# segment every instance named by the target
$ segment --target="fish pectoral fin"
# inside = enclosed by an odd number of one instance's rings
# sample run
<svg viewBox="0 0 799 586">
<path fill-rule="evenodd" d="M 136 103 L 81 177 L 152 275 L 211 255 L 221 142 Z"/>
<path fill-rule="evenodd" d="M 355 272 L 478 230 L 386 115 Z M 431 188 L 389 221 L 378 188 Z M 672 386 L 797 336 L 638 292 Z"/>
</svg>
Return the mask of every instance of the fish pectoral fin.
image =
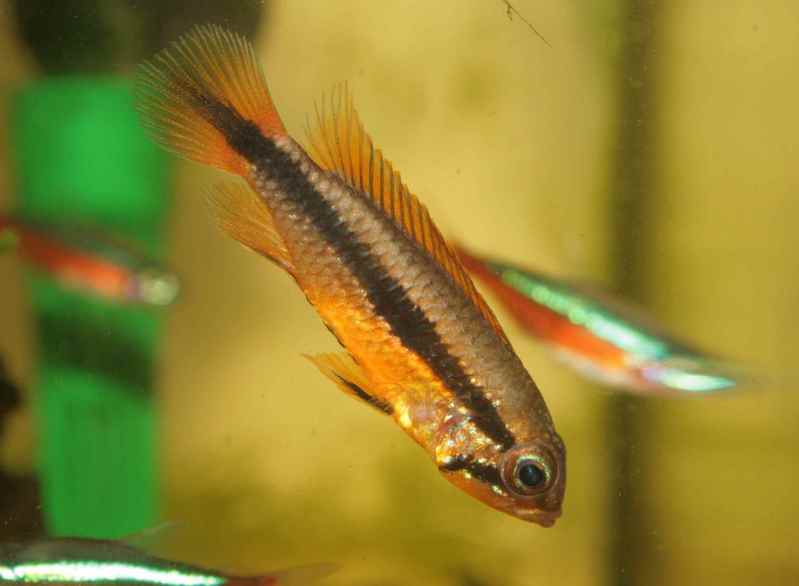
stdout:
<svg viewBox="0 0 799 586">
<path fill-rule="evenodd" d="M 283 240 L 276 228 L 271 214 L 265 202 L 248 185 L 241 181 L 227 181 L 219 183 L 212 188 L 208 198 L 209 203 L 221 229 L 244 246 L 269 259 L 291 274 L 294 270 L 289 253 Z"/>
<path fill-rule="evenodd" d="M 312 363 L 316 365 L 323 374 L 335 383 L 343 391 L 349 395 L 365 402 L 374 408 L 388 415 L 394 413 L 391 404 L 377 396 L 371 389 L 372 384 L 363 371 L 347 353 L 330 353 L 317 355 L 305 355 Z"/>
</svg>

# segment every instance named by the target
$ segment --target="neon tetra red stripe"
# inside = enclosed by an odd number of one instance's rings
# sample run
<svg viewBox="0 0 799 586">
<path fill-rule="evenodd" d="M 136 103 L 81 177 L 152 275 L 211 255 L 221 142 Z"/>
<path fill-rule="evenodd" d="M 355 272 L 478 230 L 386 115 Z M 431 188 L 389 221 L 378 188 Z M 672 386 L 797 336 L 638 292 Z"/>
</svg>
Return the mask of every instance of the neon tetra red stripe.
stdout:
<svg viewBox="0 0 799 586">
<path fill-rule="evenodd" d="M 179 279 L 155 261 L 127 244 L 86 226 L 59 225 L 25 221 L 17 217 L 0 215 L 0 231 L 7 229 L 17 237 L 19 254 L 31 268 L 50 277 L 64 287 L 77 290 L 117 303 L 144 304 L 154 306 L 167 305 L 175 300 L 179 289 Z"/>
<path fill-rule="evenodd" d="M 345 392 L 392 416 L 433 458 L 448 480 L 491 506 L 520 518 L 550 526 L 559 515 L 565 487 L 565 449 L 554 428 L 543 398 L 455 254 L 433 224 L 428 213 L 366 134 L 345 89 L 324 105 L 310 136 L 313 158 L 287 135 L 271 100 L 252 48 L 241 38 L 215 27 L 200 27 L 143 67 L 139 85 L 141 114 L 157 140 L 184 156 L 240 175 L 246 182 L 219 188 L 212 199 L 223 229 L 239 242 L 270 259 L 290 273 L 348 354 L 315 356 L 312 361 Z"/>
</svg>

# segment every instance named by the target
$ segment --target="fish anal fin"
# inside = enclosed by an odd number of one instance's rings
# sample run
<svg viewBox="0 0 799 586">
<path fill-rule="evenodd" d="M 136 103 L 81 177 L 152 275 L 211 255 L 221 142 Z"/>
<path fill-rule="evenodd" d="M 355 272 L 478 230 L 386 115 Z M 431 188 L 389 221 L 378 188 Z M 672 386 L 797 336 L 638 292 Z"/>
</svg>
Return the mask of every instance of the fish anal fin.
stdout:
<svg viewBox="0 0 799 586">
<path fill-rule="evenodd" d="M 219 183 L 212 188 L 208 198 L 209 203 L 221 229 L 244 246 L 273 261 L 291 274 L 294 270 L 289 253 L 283 240 L 276 228 L 271 214 L 265 202 L 244 181 L 225 181 Z"/>
<path fill-rule="evenodd" d="M 336 384 L 344 393 L 361 400 L 378 410 L 389 415 L 393 413 L 392 405 L 377 395 L 371 388 L 371 383 L 362 370 L 348 354 L 340 353 L 328 353 L 330 354 L 310 355 L 305 355 L 322 373 Z"/>
<path fill-rule="evenodd" d="M 307 130 L 310 154 L 320 167 L 336 173 L 353 188 L 365 194 L 413 240 L 439 264 L 477 307 L 493 329 L 507 342 L 506 337 L 497 319 L 476 288 L 454 249 L 446 241 L 434 224 L 426 208 L 402 181 L 400 175 L 374 144 L 364 127 L 355 108 L 347 86 L 343 84 L 335 89 L 329 100 L 323 97 L 321 106 L 317 107 L 315 124 Z"/>
</svg>

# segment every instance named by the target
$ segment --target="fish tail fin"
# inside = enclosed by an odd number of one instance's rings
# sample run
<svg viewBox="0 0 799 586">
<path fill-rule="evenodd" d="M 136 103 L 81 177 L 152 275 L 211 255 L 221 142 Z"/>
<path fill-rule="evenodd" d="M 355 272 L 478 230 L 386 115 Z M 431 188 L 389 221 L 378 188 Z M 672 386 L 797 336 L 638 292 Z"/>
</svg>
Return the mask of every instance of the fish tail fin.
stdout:
<svg viewBox="0 0 799 586">
<path fill-rule="evenodd" d="M 256 154 L 259 141 L 286 135 L 286 131 L 271 99 L 265 78 L 251 43 L 241 36 L 214 25 L 197 26 L 173 44 L 140 66 L 136 86 L 137 107 L 143 123 L 155 140 L 170 150 L 186 158 L 240 175 L 245 175 L 251 158 Z"/>
<path fill-rule="evenodd" d="M 658 362 L 640 365 L 637 369 L 638 374 L 645 382 L 685 393 L 703 394 L 708 392 L 757 387 L 767 383 L 767 379 L 749 368 L 736 363 L 710 357 L 675 356 Z"/>
<path fill-rule="evenodd" d="M 326 577 L 331 574 L 337 569 L 337 565 L 326 563 L 321 563 L 291 568 L 259 576 L 245 577 L 234 577 L 228 580 L 228 586 L 302 586 L 313 583 Z"/>
</svg>

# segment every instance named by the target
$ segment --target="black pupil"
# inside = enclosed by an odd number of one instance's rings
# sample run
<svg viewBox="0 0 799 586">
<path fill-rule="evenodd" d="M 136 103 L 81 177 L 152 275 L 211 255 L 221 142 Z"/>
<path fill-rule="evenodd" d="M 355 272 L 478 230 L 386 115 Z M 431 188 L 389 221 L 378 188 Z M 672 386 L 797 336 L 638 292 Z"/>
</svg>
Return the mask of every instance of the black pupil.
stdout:
<svg viewBox="0 0 799 586">
<path fill-rule="evenodd" d="M 535 488 L 541 485 L 545 479 L 545 474 L 539 467 L 531 463 L 526 463 L 519 467 L 518 472 L 518 478 L 521 483 L 527 487 L 531 488 Z"/>
</svg>

